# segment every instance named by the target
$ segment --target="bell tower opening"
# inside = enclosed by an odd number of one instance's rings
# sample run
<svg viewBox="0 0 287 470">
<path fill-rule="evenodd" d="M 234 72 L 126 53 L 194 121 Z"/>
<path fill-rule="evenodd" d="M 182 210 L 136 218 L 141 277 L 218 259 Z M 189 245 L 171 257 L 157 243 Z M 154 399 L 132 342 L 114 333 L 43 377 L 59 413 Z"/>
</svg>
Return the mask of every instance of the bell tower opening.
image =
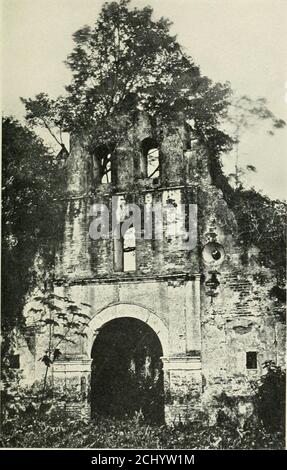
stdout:
<svg viewBox="0 0 287 470">
<path fill-rule="evenodd" d="M 163 374 L 161 357 L 163 353 L 161 344 L 158 337 L 151 327 L 142 321 L 134 318 L 124 317 L 109 321 L 101 329 L 93 344 L 92 353 L 91 398 L 92 418 L 98 414 L 115 417 L 121 419 L 134 416 L 136 412 L 141 412 L 146 421 L 152 423 L 159 423 L 164 421 L 164 395 Z"/>
</svg>

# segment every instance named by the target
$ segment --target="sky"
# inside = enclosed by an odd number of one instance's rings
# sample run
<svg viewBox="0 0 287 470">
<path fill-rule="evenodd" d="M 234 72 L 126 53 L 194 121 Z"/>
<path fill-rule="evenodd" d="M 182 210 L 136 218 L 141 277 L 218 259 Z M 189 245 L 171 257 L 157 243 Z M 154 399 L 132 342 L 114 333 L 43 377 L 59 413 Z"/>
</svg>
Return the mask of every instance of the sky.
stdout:
<svg viewBox="0 0 287 470">
<path fill-rule="evenodd" d="M 199 66 L 203 74 L 215 81 L 229 81 L 234 91 L 241 95 L 247 95 L 252 98 L 265 97 L 271 110 L 279 117 L 287 120 L 287 0 L 132 0 L 131 5 L 141 8 L 149 4 L 153 7 L 155 19 L 163 16 L 169 18 L 173 23 L 171 31 L 178 36 L 178 40 Z M 64 85 L 70 81 L 70 72 L 63 62 L 73 48 L 72 33 L 84 25 L 94 23 L 103 3 L 101 0 L 0 0 L 2 8 L 2 107 L 4 115 L 12 115 L 22 121 L 25 113 L 19 97 L 31 97 L 43 91 L 54 97 L 64 93 Z M 277 131 L 273 137 L 269 136 L 263 126 L 258 126 L 244 136 L 240 149 L 240 162 L 242 166 L 250 164 L 257 168 L 257 173 L 250 175 L 247 179 L 247 183 L 273 198 L 286 198 L 287 178 L 286 150 L 287 146 L 287 128 Z M 231 154 L 223 157 L 225 173 L 233 172 L 234 160 Z"/>
</svg>

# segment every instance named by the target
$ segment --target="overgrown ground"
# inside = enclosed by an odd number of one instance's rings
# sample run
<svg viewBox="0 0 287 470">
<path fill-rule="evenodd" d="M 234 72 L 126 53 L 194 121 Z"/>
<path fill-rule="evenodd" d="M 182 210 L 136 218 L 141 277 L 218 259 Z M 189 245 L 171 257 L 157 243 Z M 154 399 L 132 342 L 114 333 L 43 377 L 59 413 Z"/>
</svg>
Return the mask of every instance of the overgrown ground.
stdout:
<svg viewBox="0 0 287 470">
<path fill-rule="evenodd" d="M 93 421 L 83 421 L 73 420 L 58 416 L 41 418 L 35 417 L 8 424 L 2 430 L 0 441 L 1 447 L 44 448 L 114 448 L 175 449 L 179 448 L 184 449 L 284 449 L 284 436 L 283 431 L 268 433 L 263 428 L 259 428 L 250 423 L 246 425 L 244 429 L 238 429 L 232 423 L 227 421 L 222 425 L 209 426 L 203 423 L 178 424 L 171 427 L 165 425 L 159 426 L 153 426 L 141 423 L 139 419 L 121 420 L 100 417 Z"/>
<path fill-rule="evenodd" d="M 6 387 L 1 393 L 2 424 L 0 438 L 0 447 L 11 448 L 67 448 L 168 449 L 285 449 L 285 390 L 286 378 L 285 371 L 270 360 L 263 364 L 266 372 L 254 386 L 254 395 L 247 400 L 252 400 L 253 412 L 243 417 L 238 407 L 242 397 L 227 396 L 224 392 L 215 397 L 213 403 L 214 425 L 210 425 L 210 408 L 197 413 L 195 421 L 170 425 L 151 425 L 144 421 L 143 411 L 137 412 L 133 418 L 119 419 L 98 415 L 92 420 L 80 420 L 68 416 L 61 403 L 75 403 L 75 399 L 80 396 L 73 389 L 64 391 L 61 387 L 47 388 L 43 391 L 43 384 L 35 384 L 31 387 L 21 388 L 16 379 L 18 375 L 6 369 Z"/>
</svg>

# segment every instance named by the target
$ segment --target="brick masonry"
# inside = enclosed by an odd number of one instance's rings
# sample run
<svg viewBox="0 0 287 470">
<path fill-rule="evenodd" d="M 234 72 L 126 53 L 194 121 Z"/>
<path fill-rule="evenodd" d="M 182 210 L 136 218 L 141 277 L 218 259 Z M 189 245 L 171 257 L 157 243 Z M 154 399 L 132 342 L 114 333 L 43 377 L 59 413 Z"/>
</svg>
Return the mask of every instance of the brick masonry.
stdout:
<svg viewBox="0 0 287 470">
<path fill-rule="evenodd" d="M 256 261 L 257 248 L 251 250 L 248 264 L 242 265 L 241 258 L 243 247 L 236 244 L 238 228 L 234 214 L 225 201 L 221 190 L 212 185 L 206 152 L 193 135 L 189 136 L 190 145 L 186 146 L 186 128 L 181 121 L 165 129 L 159 149 L 160 159 L 160 181 L 143 178 L 136 172 L 140 165 L 142 140 L 154 134 L 148 119 L 141 115 L 133 129 L 129 131 L 126 140 L 116 151 L 117 173 L 117 187 L 93 180 L 92 157 L 87 151 L 84 138 L 71 138 L 71 151 L 67 161 L 67 205 L 64 238 L 57 255 L 55 290 L 59 295 L 68 295 L 76 302 L 89 303 L 90 327 L 85 338 L 79 337 L 76 344 L 66 349 L 65 360 L 58 360 L 52 371 L 55 380 L 67 381 L 72 380 L 85 387 L 88 395 L 91 367 L 91 349 L 98 331 L 108 321 L 125 315 L 147 322 L 157 334 L 162 344 L 165 391 L 170 393 L 165 406 L 166 422 L 194 418 L 200 409 L 211 412 L 215 397 L 224 391 L 229 395 L 242 397 L 243 402 L 252 393 L 250 383 L 262 374 L 262 362 L 272 360 L 284 367 L 285 326 L 280 317 L 280 308 L 267 294 L 275 282 L 273 273 L 262 268 Z M 177 237 L 160 240 L 138 240 L 136 246 L 136 272 L 114 272 L 113 240 L 92 240 L 89 234 L 91 204 L 102 203 L 111 206 L 111 196 L 124 193 L 128 200 L 142 206 L 148 195 L 155 203 L 172 198 L 182 203 L 198 205 L 198 244 L 192 251 L 181 250 L 181 241 Z M 39 379 L 45 370 L 39 359 L 45 349 L 45 332 L 37 330 L 34 334 L 34 348 L 21 346 L 21 351 L 25 350 L 24 371 L 27 382 Z M 212 241 L 223 247 L 224 253 L 219 262 L 204 260 L 204 247 Z M 87 415 L 88 403 L 85 397 L 81 402 L 67 405 L 68 411 Z M 257 352 L 257 369 L 246 369 L 246 355 L 248 351 Z M 259 280 L 259 275 L 265 279 L 264 285 Z M 241 409 L 250 409 L 241 404 Z"/>
</svg>

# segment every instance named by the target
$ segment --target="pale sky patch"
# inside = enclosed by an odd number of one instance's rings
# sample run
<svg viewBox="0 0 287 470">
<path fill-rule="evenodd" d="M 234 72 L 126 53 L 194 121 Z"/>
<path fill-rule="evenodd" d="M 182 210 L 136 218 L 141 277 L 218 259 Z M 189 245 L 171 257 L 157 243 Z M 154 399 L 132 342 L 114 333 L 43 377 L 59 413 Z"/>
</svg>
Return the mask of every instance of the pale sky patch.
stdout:
<svg viewBox="0 0 287 470">
<path fill-rule="evenodd" d="M 263 97 L 267 98 L 270 108 L 277 116 L 286 120 L 287 92 L 287 0 L 133 0 L 131 6 L 143 7 L 151 3 L 156 18 L 163 16 L 169 18 L 173 22 L 172 33 L 177 34 L 179 41 L 200 67 L 202 72 L 215 81 L 229 81 L 236 92 L 256 98 Z M 24 114 L 24 108 L 18 97 L 31 97 L 43 91 L 54 97 L 64 93 L 64 85 L 68 83 L 71 75 L 63 63 L 73 46 L 72 33 L 86 24 L 92 25 L 96 20 L 103 2 L 98 0 L 2 0 L 2 106 L 4 114 L 13 115 L 22 121 Z M 250 132 L 244 139 L 241 149 L 241 165 L 251 164 L 257 167 L 257 173 L 252 175 L 251 184 L 273 198 L 286 198 L 287 175 L 286 166 L 287 129 L 279 130 L 270 138 L 263 128 Z M 233 171 L 233 159 L 227 156 L 224 159 L 226 172 Z"/>
</svg>

